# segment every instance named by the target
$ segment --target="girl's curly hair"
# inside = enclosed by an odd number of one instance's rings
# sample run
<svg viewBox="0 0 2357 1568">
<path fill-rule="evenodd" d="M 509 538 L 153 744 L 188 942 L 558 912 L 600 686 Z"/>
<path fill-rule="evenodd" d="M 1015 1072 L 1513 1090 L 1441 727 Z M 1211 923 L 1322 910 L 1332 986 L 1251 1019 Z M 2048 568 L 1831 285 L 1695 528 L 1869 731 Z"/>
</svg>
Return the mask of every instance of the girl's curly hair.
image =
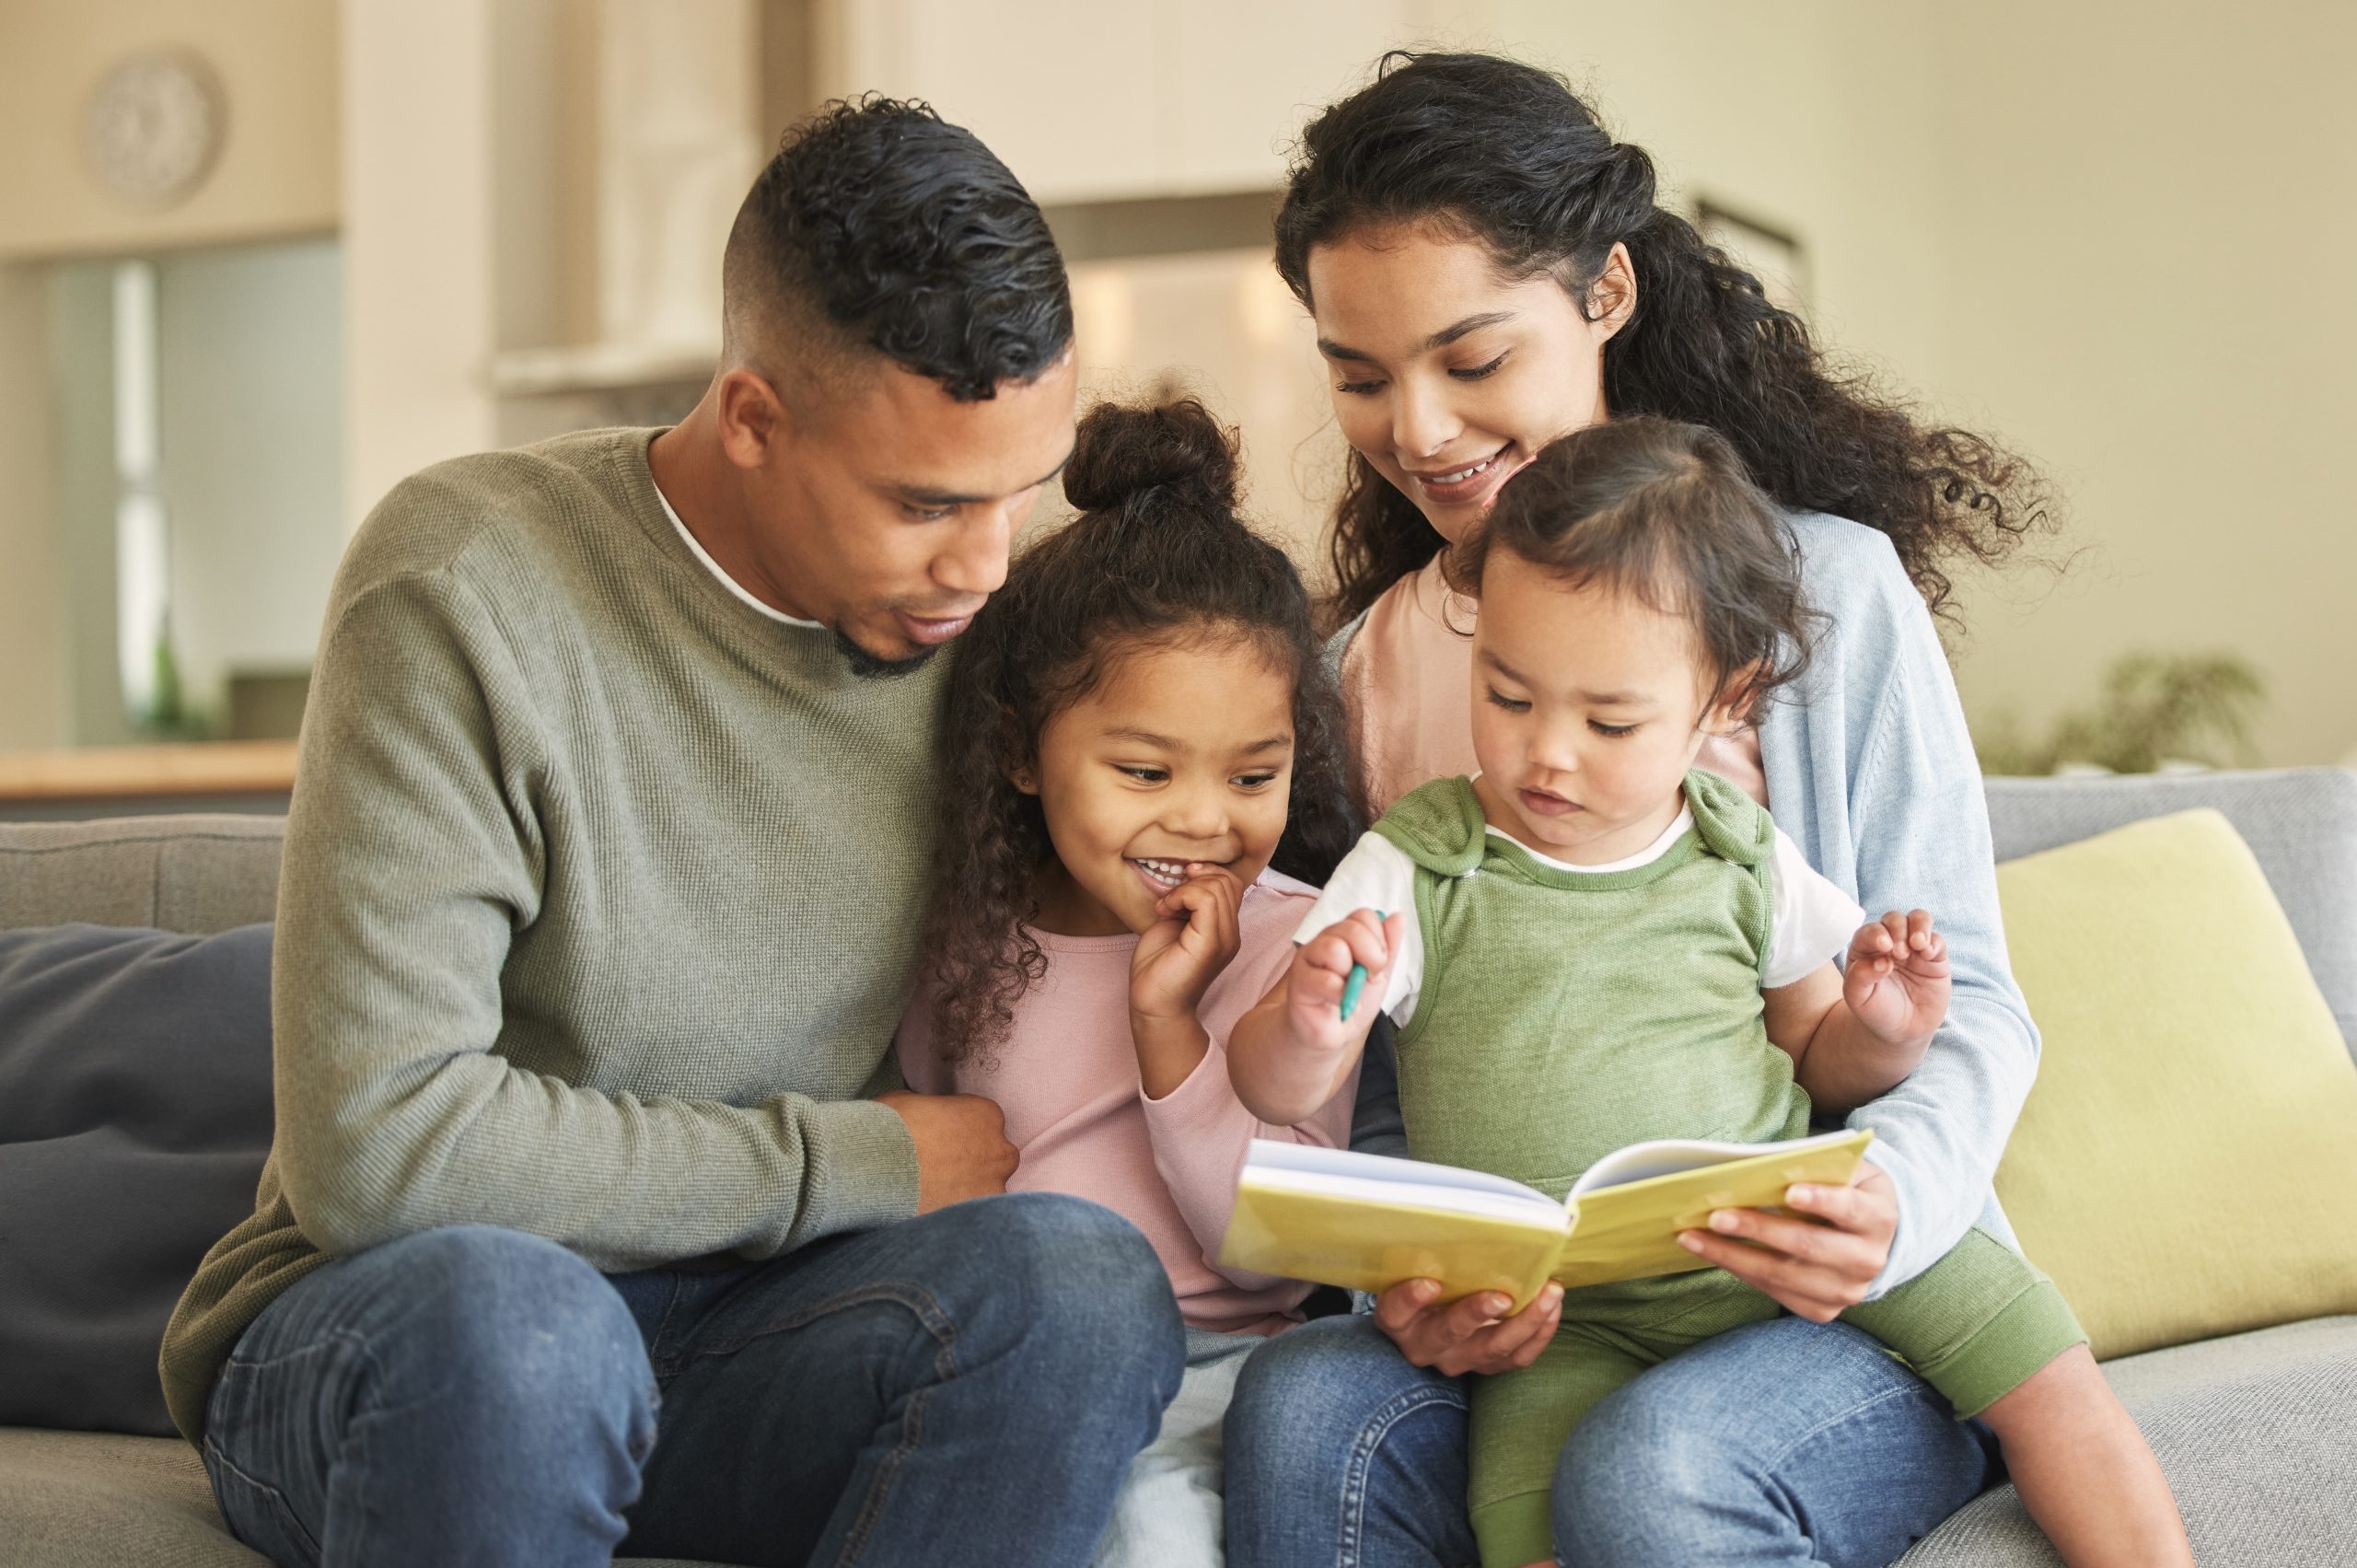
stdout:
<svg viewBox="0 0 2357 1568">
<path fill-rule="evenodd" d="M 1308 883 L 1325 881 L 1352 839 L 1345 746 L 1307 593 L 1289 559 L 1237 518 L 1236 440 L 1197 401 L 1184 400 L 1151 407 L 1098 405 L 1081 421 L 1063 487 L 1081 516 L 1024 552 L 958 645 L 947 704 L 934 900 L 925 922 L 923 970 L 937 1050 L 953 1062 L 988 1051 L 1005 1039 L 1016 1002 L 1046 972 L 1046 956 L 1027 924 L 1037 913 L 1037 880 L 1053 854 L 1039 798 L 1016 788 L 1010 774 L 1033 764 L 1045 723 L 1095 689 L 1124 650 L 1203 636 L 1250 639 L 1293 680 L 1294 749 L 1287 823 L 1271 865 Z"/>
<path fill-rule="evenodd" d="M 1948 566 L 1964 558 L 1993 563 L 2049 518 L 2050 505 L 2031 468 L 1987 438 L 1962 429 L 1928 425 L 1860 377 L 1827 365 L 1799 318 L 1770 302 L 1757 278 L 1703 240 L 1683 216 L 1657 204 L 1655 165 L 1641 146 L 1615 142 L 1560 75 L 1494 55 L 1391 52 L 1373 84 L 1328 109 L 1306 127 L 1275 226 L 1276 267 L 1295 296 L 1310 306 L 1309 250 L 1377 226 L 1418 224 L 1483 244 L 1506 276 L 1553 275 L 1583 308 L 1616 242 L 1627 245 L 1638 285 L 1636 312 L 1603 349 L 1604 391 L 1612 415 L 1650 413 L 1712 427 L 1728 439 L 1755 482 L 1784 508 L 1840 515 L 1886 533 L 1927 605 L 1953 622 Z M 1330 538 L 1334 617 L 1346 621 L 1435 555 L 1442 540 L 1415 505 L 1354 451 Z"/>
</svg>

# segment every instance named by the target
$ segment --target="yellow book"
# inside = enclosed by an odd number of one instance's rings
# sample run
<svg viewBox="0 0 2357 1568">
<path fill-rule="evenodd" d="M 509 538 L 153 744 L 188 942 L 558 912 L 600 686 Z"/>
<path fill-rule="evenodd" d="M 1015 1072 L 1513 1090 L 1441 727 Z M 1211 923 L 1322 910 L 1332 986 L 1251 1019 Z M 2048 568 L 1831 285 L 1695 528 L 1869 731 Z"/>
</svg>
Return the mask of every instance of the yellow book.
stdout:
<svg viewBox="0 0 2357 1568">
<path fill-rule="evenodd" d="M 1863 1129 L 1754 1144 L 1663 1139 L 1630 1145 L 1595 1163 L 1561 1204 L 1536 1190 L 1485 1173 L 1415 1161 L 1264 1140 L 1252 1142 L 1218 1260 L 1224 1265 L 1373 1292 L 1414 1277 L 1438 1278 L 1444 1301 L 1483 1291 L 1505 1292 L 1519 1309 L 1551 1278 L 1572 1287 L 1710 1268 L 1676 1242 L 1678 1231 L 1703 1227 L 1717 1208 L 1775 1208 L 1794 1183 L 1846 1184 L 1874 1134 Z"/>
</svg>

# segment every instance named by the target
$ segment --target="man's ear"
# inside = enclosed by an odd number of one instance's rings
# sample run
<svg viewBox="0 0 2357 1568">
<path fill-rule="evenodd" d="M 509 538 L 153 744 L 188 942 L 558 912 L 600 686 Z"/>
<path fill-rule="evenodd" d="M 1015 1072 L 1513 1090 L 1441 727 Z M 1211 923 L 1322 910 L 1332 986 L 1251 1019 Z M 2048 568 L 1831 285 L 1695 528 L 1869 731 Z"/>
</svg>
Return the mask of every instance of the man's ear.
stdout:
<svg viewBox="0 0 2357 1568">
<path fill-rule="evenodd" d="M 1585 313 L 1592 326 L 1598 330 L 1603 340 L 1608 340 L 1625 327 L 1633 315 L 1639 296 L 1634 264 L 1625 243 L 1615 242 L 1593 285 L 1588 289 Z"/>
<path fill-rule="evenodd" d="M 1755 722 L 1760 693 L 1760 684 L 1767 673 L 1766 660 L 1755 660 L 1732 673 L 1703 716 L 1702 727 L 1707 733 L 1722 738 L 1733 735 Z"/>
<path fill-rule="evenodd" d="M 793 415 L 772 384 L 752 369 L 741 366 L 726 371 L 720 379 L 717 402 L 723 448 L 733 464 L 742 470 L 764 468 L 793 432 Z"/>
</svg>

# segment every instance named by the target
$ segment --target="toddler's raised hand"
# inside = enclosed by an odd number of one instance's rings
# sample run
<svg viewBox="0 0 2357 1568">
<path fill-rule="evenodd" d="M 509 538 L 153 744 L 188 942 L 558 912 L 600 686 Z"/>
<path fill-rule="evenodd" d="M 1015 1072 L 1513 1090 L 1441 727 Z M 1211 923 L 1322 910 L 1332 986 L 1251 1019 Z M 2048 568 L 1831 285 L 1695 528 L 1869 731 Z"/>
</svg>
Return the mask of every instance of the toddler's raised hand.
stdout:
<svg viewBox="0 0 2357 1568">
<path fill-rule="evenodd" d="M 1235 956 L 1240 945 L 1238 912 L 1244 887 L 1226 867 L 1208 863 L 1190 863 L 1187 880 L 1163 896 L 1155 904 L 1156 923 L 1141 935 L 1132 965 L 1131 1008 L 1134 1020 L 1167 1021 L 1191 1016 L 1206 988 Z"/>
<path fill-rule="evenodd" d="M 1904 912 L 1893 911 L 1858 929 L 1850 947 L 1843 979 L 1844 999 L 1857 1020 L 1877 1038 L 1895 1044 L 1927 1040 L 1945 1018 L 1952 991 L 1947 949 L 1926 911 Z"/>
<path fill-rule="evenodd" d="M 1363 1040 L 1382 1005 L 1392 956 L 1405 934 L 1405 912 L 1380 920 L 1373 910 L 1361 909 L 1337 922 L 1298 948 L 1288 973 L 1286 1016 L 1289 1033 L 1296 1045 L 1337 1052 Z M 1340 1016 L 1340 1005 L 1353 966 L 1364 965 L 1366 976 L 1356 1008 L 1348 1021 Z"/>
</svg>

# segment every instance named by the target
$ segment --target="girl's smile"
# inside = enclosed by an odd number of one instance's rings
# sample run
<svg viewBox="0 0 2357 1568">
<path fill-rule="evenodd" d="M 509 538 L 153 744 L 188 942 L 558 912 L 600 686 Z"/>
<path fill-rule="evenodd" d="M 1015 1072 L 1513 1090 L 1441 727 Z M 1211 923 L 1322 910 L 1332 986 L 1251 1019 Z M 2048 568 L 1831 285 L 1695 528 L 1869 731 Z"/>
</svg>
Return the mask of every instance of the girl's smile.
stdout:
<svg viewBox="0 0 2357 1568">
<path fill-rule="evenodd" d="M 1130 857 L 1130 864 L 1135 867 L 1157 898 L 1162 894 L 1183 884 L 1195 867 L 1209 864 L 1199 859 L 1171 860 Z"/>
<path fill-rule="evenodd" d="M 1111 655 L 1096 686 L 1042 726 L 1036 768 L 1016 773 L 1016 787 L 1039 796 L 1055 855 L 1039 882 L 1037 926 L 1063 935 L 1104 935 L 1144 932 L 1157 923 L 1160 900 L 1194 876 L 1223 868 L 1248 887 L 1265 868 L 1285 828 L 1292 774 L 1294 692 L 1289 666 L 1278 663 L 1259 641 L 1215 627 L 1178 642 L 1132 644 Z"/>
</svg>

